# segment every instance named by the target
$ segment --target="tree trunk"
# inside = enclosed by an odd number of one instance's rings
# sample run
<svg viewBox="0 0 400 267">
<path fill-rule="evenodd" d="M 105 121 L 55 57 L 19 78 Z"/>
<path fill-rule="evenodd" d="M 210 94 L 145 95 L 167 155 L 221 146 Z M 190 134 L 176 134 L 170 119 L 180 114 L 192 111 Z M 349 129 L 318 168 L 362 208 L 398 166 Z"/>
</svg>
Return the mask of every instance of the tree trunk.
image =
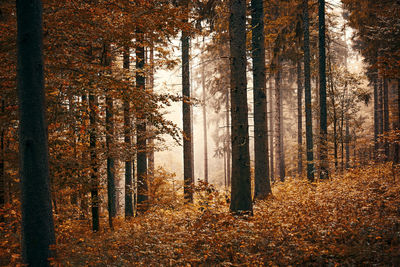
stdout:
<svg viewBox="0 0 400 267">
<path fill-rule="evenodd" d="M 276 109 L 275 113 L 276 129 L 276 151 L 279 174 L 279 177 L 282 182 L 285 180 L 285 162 L 284 155 L 283 132 L 283 128 L 282 107 L 281 84 L 281 69 L 280 60 L 278 57 L 277 62 L 277 71 L 275 75 L 275 93 Z"/>
<path fill-rule="evenodd" d="M 133 160 L 131 154 L 132 148 L 131 146 L 132 124 L 130 116 L 130 100 L 129 102 L 130 95 L 127 91 L 123 96 L 124 97 L 123 101 L 124 119 L 124 141 L 127 151 L 129 151 L 125 160 L 125 205 L 124 209 L 125 213 L 125 218 L 132 217 L 134 213 L 133 210 L 133 198 L 132 165 Z M 129 47 L 125 47 L 123 53 L 123 68 L 129 72 L 130 58 L 130 54 Z"/>
<path fill-rule="evenodd" d="M 378 86 L 377 77 L 374 77 L 373 79 L 374 95 L 374 158 L 376 162 L 378 160 L 379 152 L 379 140 L 378 142 L 379 134 L 379 120 L 380 122 L 379 115 L 379 103 Z"/>
<path fill-rule="evenodd" d="M 318 12 L 319 22 L 319 79 L 320 85 L 319 87 L 320 103 L 320 160 L 321 164 L 320 179 L 326 179 L 329 177 L 328 168 L 328 160 L 327 156 L 328 152 L 327 141 L 327 118 L 326 95 L 326 65 L 325 42 L 325 0 L 319 0 Z"/>
<path fill-rule="evenodd" d="M 263 0 L 252 0 L 251 3 L 252 42 L 253 77 L 253 90 L 254 112 L 254 139 L 255 171 L 254 183 L 255 181 L 254 197 L 261 200 L 271 193 L 271 189 L 269 177 L 268 143 L 268 136 L 266 116 L 266 97 L 265 56 L 264 33 L 264 25 L 263 21 L 264 17 Z"/>
<path fill-rule="evenodd" d="M 303 143 L 302 136 L 303 138 L 302 133 L 303 132 L 302 125 L 302 106 L 303 88 L 301 80 L 301 64 L 300 60 L 298 60 L 297 65 L 297 89 L 298 115 L 298 132 L 297 130 L 298 136 L 298 169 L 297 171 L 299 176 L 303 175 L 302 174 L 303 168 L 303 148 L 302 141 Z"/>
<path fill-rule="evenodd" d="M 184 173 L 184 198 L 186 202 L 193 202 L 193 179 L 192 175 L 193 173 L 192 146 L 191 115 L 191 106 L 189 102 L 190 98 L 190 88 L 189 53 L 189 33 L 183 29 L 181 38 L 182 50 L 182 85 L 183 105 L 182 109 L 183 123 L 183 151 Z M 184 4 L 184 8 L 188 9 L 188 0 L 183 0 Z M 184 24 L 188 22 L 187 15 L 183 20 Z"/>
<path fill-rule="evenodd" d="M 389 127 L 389 108 L 388 89 L 388 79 L 384 77 L 383 82 L 383 114 L 384 122 L 383 120 L 384 127 L 383 131 L 385 139 L 384 142 L 385 161 L 389 161 L 389 143 L 387 139 L 389 132 L 390 128 Z"/>
<path fill-rule="evenodd" d="M 22 254 L 23 262 L 29 266 L 49 266 L 48 258 L 52 256 L 50 245 L 55 244 L 55 240 L 49 180 L 48 147 L 45 114 L 45 104 L 42 45 L 42 6 L 40 0 L 24 1 L 16 0 L 18 33 L 17 38 L 18 62 L 17 83 L 19 106 L 19 151 L 21 186 L 22 230 Z"/>
<path fill-rule="evenodd" d="M 398 117 L 396 131 L 397 129 L 397 133 L 398 139 L 397 137 L 397 142 L 400 142 L 400 120 L 400 79 L 397 79 L 397 109 L 398 107 L 397 113 Z M 396 143 L 395 146 L 394 162 L 395 164 L 399 164 L 400 162 L 400 143 Z"/>
<path fill-rule="evenodd" d="M 95 232 L 99 231 L 99 198 L 98 194 L 99 182 L 97 160 L 96 146 L 97 138 L 96 132 L 97 124 L 97 116 L 96 111 L 98 108 L 98 103 L 97 96 L 95 96 L 93 92 L 89 92 L 89 106 L 90 112 L 89 110 L 90 132 L 89 138 L 90 152 L 91 174 L 91 199 L 92 221 L 92 230 Z"/>
<path fill-rule="evenodd" d="M 154 161 L 154 135 L 153 126 L 149 124 L 150 132 L 151 136 L 148 139 L 148 174 L 151 179 L 155 178 L 154 177 L 154 172 L 155 168 Z M 151 44 L 150 49 L 150 56 L 149 61 L 150 65 L 149 86 L 151 91 L 155 90 L 154 89 L 154 48 L 153 44 Z M 150 183 L 150 187 L 151 189 L 151 185 Z"/>
<path fill-rule="evenodd" d="M 227 170 L 227 185 L 230 186 L 231 186 L 231 155 L 230 136 L 231 138 L 230 131 L 230 122 L 229 117 L 230 113 L 229 96 L 229 90 L 227 87 L 226 98 L 225 106 L 226 110 L 225 116 L 226 124 L 226 138 L 224 142 L 225 144 L 226 156 L 227 166 L 226 164 Z"/>
<path fill-rule="evenodd" d="M 329 71 L 329 77 L 328 75 L 329 81 L 329 86 L 330 92 L 331 98 L 330 96 L 333 114 L 333 134 L 334 154 L 334 161 L 335 171 L 337 171 L 338 165 L 338 143 L 337 132 L 338 120 L 337 115 L 335 95 L 332 69 L 331 56 L 329 51 L 328 63 Z M 330 52 L 329 48 L 328 49 Z"/>
<path fill-rule="evenodd" d="M 204 65 L 204 61 L 201 68 L 202 94 L 203 107 L 202 111 L 203 115 L 203 130 L 204 150 L 204 180 L 207 184 L 208 182 L 208 147 L 207 136 L 208 138 L 207 131 L 207 118 L 206 95 L 205 80 Z"/>
<path fill-rule="evenodd" d="M 3 207 L 6 202 L 6 186 L 5 167 L 5 160 L 4 141 L 4 137 L 5 133 L 4 128 L 4 124 L 0 125 L 1 129 L 0 130 L 0 208 Z M 3 98 L 1 101 L 1 113 L 0 117 L 5 115 L 5 106 L 4 108 L 5 102 Z M 0 222 L 4 219 L 0 217 Z"/>
<path fill-rule="evenodd" d="M 247 94 L 246 63 L 246 0 L 230 0 L 230 14 L 229 27 L 231 70 L 230 76 L 231 84 L 231 131 L 232 153 L 232 174 L 231 197 L 230 210 L 235 213 L 245 212 L 252 213 L 252 202 L 251 193 L 250 170 L 249 140 L 248 129 L 248 117 Z"/>
<path fill-rule="evenodd" d="M 108 208 L 108 215 L 109 225 L 112 230 L 113 228 L 113 223 L 112 219 L 116 214 L 115 202 L 116 204 L 115 181 L 115 164 L 113 156 L 113 152 L 114 134 L 114 126 L 113 103 L 113 99 L 110 90 L 106 90 L 106 138 L 107 160 L 107 186 Z M 104 43 L 103 48 L 103 58 L 102 60 L 105 67 L 111 67 L 110 47 L 108 43 Z"/>
<path fill-rule="evenodd" d="M 138 211 L 144 212 L 147 208 L 148 203 L 148 192 L 147 169 L 147 149 L 146 116 L 143 111 L 143 107 L 136 110 L 137 122 L 137 187 L 138 192 L 137 195 L 137 199 Z M 145 62 L 145 52 L 143 44 L 144 39 L 142 31 L 137 31 L 137 36 L 136 59 L 136 85 L 139 90 L 145 93 L 145 76 L 144 72 Z"/>
<path fill-rule="evenodd" d="M 269 110 L 270 116 L 269 115 L 270 132 L 269 137 L 270 135 L 270 143 L 269 148 L 270 158 L 270 165 L 269 163 L 270 169 L 270 180 L 273 182 L 275 178 L 274 158 L 274 109 L 274 105 L 273 107 L 274 100 L 273 93 L 272 78 L 270 75 L 269 82 L 269 102 L 270 102 L 269 106 Z"/>
<path fill-rule="evenodd" d="M 314 170 L 313 147 L 313 138 L 312 115 L 311 92 L 310 64 L 310 53 L 309 30 L 309 21 L 308 0 L 303 0 L 303 8 L 304 30 L 304 69 L 305 91 L 305 102 L 306 124 L 306 144 L 307 152 L 306 150 L 307 160 L 307 177 L 310 182 L 314 182 Z"/>
</svg>

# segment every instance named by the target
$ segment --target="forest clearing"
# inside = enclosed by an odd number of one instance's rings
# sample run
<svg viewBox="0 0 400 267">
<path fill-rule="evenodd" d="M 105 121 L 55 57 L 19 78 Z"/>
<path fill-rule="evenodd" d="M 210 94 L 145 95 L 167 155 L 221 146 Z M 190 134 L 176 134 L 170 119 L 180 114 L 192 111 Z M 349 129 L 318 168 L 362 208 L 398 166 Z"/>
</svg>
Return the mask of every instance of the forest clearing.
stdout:
<svg viewBox="0 0 400 267">
<path fill-rule="evenodd" d="M 0 5 L 0 266 L 46 267 L 51 266 L 400 266 L 400 0 L 131 0 L 1 0 Z"/>
</svg>

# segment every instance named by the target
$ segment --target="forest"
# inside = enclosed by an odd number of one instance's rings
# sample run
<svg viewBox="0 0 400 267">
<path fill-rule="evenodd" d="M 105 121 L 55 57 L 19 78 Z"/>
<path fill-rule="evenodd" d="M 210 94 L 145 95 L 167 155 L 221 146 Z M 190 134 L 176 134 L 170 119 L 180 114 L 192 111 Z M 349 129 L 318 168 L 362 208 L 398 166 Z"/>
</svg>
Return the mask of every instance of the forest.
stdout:
<svg viewBox="0 0 400 267">
<path fill-rule="evenodd" d="M 0 0 L 0 266 L 362 266 L 400 266 L 400 1 L 395 0 L 91 0 Z"/>
</svg>

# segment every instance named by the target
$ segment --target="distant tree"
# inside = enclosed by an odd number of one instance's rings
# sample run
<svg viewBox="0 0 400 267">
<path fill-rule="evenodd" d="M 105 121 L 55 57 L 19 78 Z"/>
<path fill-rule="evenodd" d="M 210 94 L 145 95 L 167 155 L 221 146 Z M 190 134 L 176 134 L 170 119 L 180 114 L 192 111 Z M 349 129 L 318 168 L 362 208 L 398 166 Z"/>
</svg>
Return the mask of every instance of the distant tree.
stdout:
<svg viewBox="0 0 400 267">
<path fill-rule="evenodd" d="M 41 0 L 25 1 L 20 0 L 16 1 L 18 31 L 17 35 L 18 61 L 17 83 L 19 106 L 19 141 L 21 185 L 22 197 L 21 201 L 22 211 L 22 250 L 23 262 L 29 266 L 49 266 L 48 260 L 51 256 L 50 245 L 55 244 L 55 240 L 49 182 L 48 152 L 45 113 L 44 79 L 43 72 L 42 9 Z"/>
<path fill-rule="evenodd" d="M 260 199 L 264 198 L 271 193 L 269 174 L 268 143 L 268 132 L 266 101 L 266 77 L 265 62 L 264 21 L 264 9 L 262 0 L 251 0 L 252 43 L 253 75 L 253 91 L 254 113 L 254 139 L 255 171 L 254 183 L 255 181 L 254 197 Z"/>
<path fill-rule="evenodd" d="M 249 141 L 248 128 L 247 84 L 246 73 L 246 0 L 229 0 L 230 11 L 229 28 L 231 68 L 231 131 L 232 153 L 232 172 L 231 199 L 230 210 L 233 212 L 252 212 L 252 201 L 251 194 L 250 171 Z"/>
</svg>

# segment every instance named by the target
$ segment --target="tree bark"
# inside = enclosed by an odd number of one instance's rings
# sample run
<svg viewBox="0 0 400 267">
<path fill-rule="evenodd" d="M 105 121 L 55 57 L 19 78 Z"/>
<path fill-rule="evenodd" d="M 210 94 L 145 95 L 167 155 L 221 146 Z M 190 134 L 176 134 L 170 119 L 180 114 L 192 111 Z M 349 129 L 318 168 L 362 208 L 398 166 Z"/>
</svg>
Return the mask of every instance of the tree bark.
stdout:
<svg viewBox="0 0 400 267">
<path fill-rule="evenodd" d="M 182 49 L 182 85 L 183 105 L 182 109 L 183 123 L 183 151 L 184 173 L 184 198 L 186 202 L 193 202 L 193 181 L 194 177 L 192 177 L 193 171 L 192 148 L 192 144 L 191 113 L 191 106 L 189 102 L 190 98 L 190 86 L 189 53 L 189 33 L 185 30 L 183 30 L 181 39 Z M 188 9 L 188 0 L 183 0 L 184 8 Z M 183 20 L 184 24 L 188 22 L 187 15 Z"/>
<path fill-rule="evenodd" d="M 265 56 L 264 33 L 264 17 L 263 0 L 251 0 L 251 8 L 252 40 L 252 49 L 253 71 L 253 91 L 254 113 L 254 139 L 255 171 L 254 183 L 255 181 L 254 197 L 258 199 L 262 199 L 266 197 L 271 193 L 271 189 L 269 177 L 268 143 L 268 136 L 266 116 L 266 89 Z"/>
<path fill-rule="evenodd" d="M 108 215 L 109 225 L 112 230 L 113 228 L 113 223 L 112 219 L 116 214 L 115 202 L 116 204 L 115 181 L 115 164 L 112 151 L 114 140 L 114 126 L 113 103 L 113 99 L 110 90 L 106 90 L 106 138 L 107 160 L 107 187 L 108 209 Z M 106 68 L 111 66 L 110 48 L 108 43 L 104 43 L 103 48 L 103 64 Z"/>
<path fill-rule="evenodd" d="M 44 90 L 42 24 L 42 6 L 40 0 L 25 1 L 16 0 L 18 30 L 17 35 L 18 63 L 17 83 L 19 106 L 19 151 L 21 186 L 22 230 L 22 254 L 23 262 L 29 266 L 49 266 L 48 258 L 52 256 L 50 245 L 55 244 L 55 240 L 49 180 L 48 147 L 45 113 L 45 97 Z"/>
<path fill-rule="evenodd" d="M 303 147 L 302 143 L 303 141 L 302 134 L 303 130 L 302 123 L 302 116 L 303 118 L 302 111 L 303 109 L 302 104 L 303 92 L 303 88 L 301 80 L 301 65 L 300 60 L 298 60 L 297 65 L 297 97 L 298 119 L 297 117 L 298 123 L 298 169 L 297 171 L 299 176 L 303 175 L 302 174 L 303 168 Z"/>
<path fill-rule="evenodd" d="M 400 129 L 400 79 L 397 79 L 397 116 L 398 114 L 397 121 L 397 127 L 396 127 L 398 138 L 397 137 L 397 142 L 400 142 L 400 131 L 399 133 Z M 400 162 L 400 144 L 396 142 L 395 147 L 394 162 L 395 164 L 399 164 Z"/>
<path fill-rule="evenodd" d="M 310 64 L 310 53 L 309 30 L 309 21 L 308 0 L 303 0 L 303 8 L 304 30 L 304 69 L 305 91 L 305 102 L 306 124 L 306 144 L 307 152 L 306 150 L 307 160 L 307 177 L 310 182 L 314 182 L 314 168 L 313 145 L 313 138 L 312 115 L 311 92 Z"/>
<path fill-rule="evenodd" d="M 276 109 L 275 113 L 276 129 L 276 151 L 279 174 L 279 177 L 282 182 L 285 180 L 285 162 L 284 155 L 283 132 L 283 128 L 282 107 L 281 84 L 281 69 L 280 60 L 278 57 L 277 62 L 277 71 L 275 75 L 275 93 Z"/>
<path fill-rule="evenodd" d="M 275 178 L 274 158 L 274 112 L 274 108 L 273 104 L 274 102 L 273 93 L 272 78 L 270 75 L 269 82 L 269 101 L 270 99 L 269 109 L 270 117 L 269 115 L 270 132 L 269 137 L 270 135 L 270 143 L 269 147 L 270 159 L 270 165 L 269 163 L 270 169 L 270 180 L 273 182 Z"/>
<path fill-rule="evenodd" d="M 141 107 L 140 109 L 136 109 L 137 123 L 137 184 L 138 192 L 137 199 L 138 211 L 144 212 L 147 208 L 148 204 L 148 191 L 147 168 L 147 143 L 146 120 L 146 116 Z M 145 51 L 143 43 L 144 40 L 142 31 L 137 31 L 137 35 L 136 60 L 136 85 L 139 90 L 145 93 L 145 76 L 144 72 L 145 62 Z"/>
<path fill-rule="evenodd" d="M 226 94 L 225 105 L 226 111 L 225 115 L 226 127 L 226 138 L 225 143 L 226 149 L 225 147 L 226 152 L 226 156 L 227 180 L 227 185 L 231 187 L 231 151 L 230 140 L 231 136 L 230 131 L 230 121 L 229 117 L 230 113 L 229 94 L 229 89 L 227 88 Z"/>
<path fill-rule="evenodd" d="M 384 77 L 383 82 L 383 117 L 384 119 L 383 124 L 384 124 L 383 128 L 385 140 L 384 139 L 384 143 L 385 161 L 389 161 L 389 156 L 390 158 L 389 151 L 389 143 L 387 139 L 387 137 L 389 133 L 390 128 L 389 127 L 389 108 L 388 89 L 388 79 Z"/>
<path fill-rule="evenodd" d="M 201 68 L 202 95 L 203 107 L 202 111 L 203 115 L 203 130 L 204 150 L 204 180 L 207 184 L 208 182 L 208 147 L 207 136 L 208 138 L 207 131 L 207 116 L 206 97 L 205 78 L 204 67 L 204 63 L 203 61 Z"/>
<path fill-rule="evenodd" d="M 231 197 L 230 210 L 235 213 L 252 213 L 252 201 L 251 194 L 250 171 L 249 139 L 248 130 L 248 117 L 247 94 L 246 63 L 246 0 L 230 0 L 230 8 L 229 31 L 230 44 L 231 94 L 231 132 L 232 154 L 232 174 Z"/>
<path fill-rule="evenodd" d="M 326 179 L 329 177 L 328 166 L 328 160 L 327 156 L 328 152 L 327 141 L 327 118 L 326 95 L 326 65 L 325 42 L 325 0 L 319 0 L 318 12 L 319 22 L 319 79 L 320 85 L 319 87 L 320 103 L 320 160 L 321 164 L 320 179 Z"/>
<path fill-rule="evenodd" d="M 125 158 L 125 209 L 124 208 L 125 214 L 125 218 L 132 217 L 134 213 L 133 210 L 133 198 L 132 193 L 133 195 L 132 168 L 132 164 L 133 160 L 131 154 L 132 148 L 131 146 L 132 124 L 130 116 L 130 106 L 129 97 L 130 97 L 128 92 L 126 92 L 123 97 L 124 97 L 123 101 L 124 117 L 124 141 L 127 151 L 130 151 L 127 153 L 127 158 Z M 129 71 L 130 60 L 129 47 L 125 47 L 123 54 L 123 68 L 128 71 Z"/>
</svg>

